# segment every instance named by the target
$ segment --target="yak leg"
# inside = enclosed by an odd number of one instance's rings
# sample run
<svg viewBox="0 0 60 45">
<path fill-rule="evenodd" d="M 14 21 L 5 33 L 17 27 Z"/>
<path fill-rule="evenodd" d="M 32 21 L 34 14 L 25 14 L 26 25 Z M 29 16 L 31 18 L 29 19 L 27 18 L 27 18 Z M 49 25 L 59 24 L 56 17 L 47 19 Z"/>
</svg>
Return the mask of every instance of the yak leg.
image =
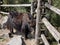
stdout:
<svg viewBox="0 0 60 45">
<path fill-rule="evenodd" d="M 30 26 L 29 25 L 25 25 L 25 37 L 27 40 L 29 33 L 30 35 L 31 30 L 30 32 Z"/>
<path fill-rule="evenodd" d="M 10 29 L 9 37 L 13 37 L 12 33 L 13 34 L 14 34 L 13 29 L 14 28 L 10 26 L 9 31 Z"/>
</svg>

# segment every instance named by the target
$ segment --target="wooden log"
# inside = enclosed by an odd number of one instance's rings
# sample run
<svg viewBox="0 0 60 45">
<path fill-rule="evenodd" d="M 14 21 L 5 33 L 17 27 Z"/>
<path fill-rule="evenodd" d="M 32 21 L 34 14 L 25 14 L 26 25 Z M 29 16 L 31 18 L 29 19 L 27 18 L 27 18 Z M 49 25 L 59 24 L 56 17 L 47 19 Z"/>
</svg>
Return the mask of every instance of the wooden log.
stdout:
<svg viewBox="0 0 60 45">
<path fill-rule="evenodd" d="M 7 14 L 8 15 L 10 13 L 4 12 L 1 11 L 0 13 L 3 14 Z"/>
<path fill-rule="evenodd" d="M 41 37 L 45 45 L 50 45 L 46 38 L 44 34 L 41 34 Z"/>
<path fill-rule="evenodd" d="M 50 5 L 51 4 L 45 3 L 45 6 L 56 13 L 59 15 L 60 15 L 60 9 L 59 9 L 55 7 Z"/>
<path fill-rule="evenodd" d="M 31 6 L 31 4 L 2 4 L 4 5 L 0 5 L 0 6 L 5 7 L 18 7 L 22 6 L 27 7 Z"/>
<path fill-rule="evenodd" d="M 46 18 L 43 18 L 42 21 L 45 25 L 49 31 L 56 40 L 58 43 L 60 40 L 60 33 L 50 24 Z"/>
<path fill-rule="evenodd" d="M 41 4 L 40 5 L 41 0 L 36 0 L 38 1 L 37 8 L 37 12 L 36 23 L 36 30 L 35 35 L 36 45 L 38 45 L 38 41 L 39 35 L 40 32 L 38 31 L 40 30 L 39 27 L 40 29 L 39 22 L 41 22 L 41 14 L 40 10 Z"/>
</svg>

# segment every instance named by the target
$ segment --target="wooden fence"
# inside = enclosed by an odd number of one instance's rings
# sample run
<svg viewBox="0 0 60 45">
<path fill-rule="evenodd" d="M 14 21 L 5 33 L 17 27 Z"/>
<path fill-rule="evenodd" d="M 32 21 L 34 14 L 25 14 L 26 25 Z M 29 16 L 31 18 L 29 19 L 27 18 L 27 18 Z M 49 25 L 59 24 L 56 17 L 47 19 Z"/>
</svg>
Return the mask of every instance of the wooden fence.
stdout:
<svg viewBox="0 0 60 45">
<path fill-rule="evenodd" d="M 33 12 L 33 4 L 32 3 L 30 4 L 6 4 L 0 5 L 0 7 L 30 7 L 31 11 L 30 11 L 32 16 Z M 0 11 L 0 13 L 4 14 L 8 14 L 10 13 Z"/>
<path fill-rule="evenodd" d="M 20 6 L 27 7 L 32 5 L 30 4 L 2 4 L 4 5 L 0 5 L 0 6 L 5 7 L 22 7 Z"/>
<path fill-rule="evenodd" d="M 6 15 L 10 14 L 8 12 L 4 12 L 0 11 L 1 14 L 8 14 Z"/>
<path fill-rule="evenodd" d="M 60 45 L 60 33 L 48 22 L 46 18 L 43 18 L 42 20 L 45 25 L 49 31 L 51 33 L 58 43 L 58 45 Z M 53 11 L 59 15 L 60 15 L 60 9 L 57 8 L 47 3 L 45 3 L 45 6 L 52 11 Z M 54 33 L 55 33 L 55 34 L 54 35 Z"/>
<path fill-rule="evenodd" d="M 39 30 L 42 30 L 40 29 L 39 24 L 38 24 L 39 22 L 43 22 L 46 27 L 53 37 L 55 38 L 55 39 L 58 42 L 58 45 L 60 45 L 60 33 L 57 31 L 57 29 L 55 29 L 49 22 L 46 18 L 43 18 L 41 19 L 41 17 L 40 17 L 42 15 L 40 11 L 42 10 L 40 9 L 41 8 L 41 2 L 42 0 L 38 0 L 38 4 L 37 3 L 36 34 L 35 37 L 37 37 L 36 39 L 37 40 L 37 42 L 36 42 L 37 44 L 36 45 L 39 44 L 37 43 L 38 42 L 38 39 L 39 38 L 38 35 L 40 34 L 38 32 L 39 32 Z M 51 1 L 50 0 L 48 0 L 48 3 L 46 3 L 44 5 L 45 7 L 58 14 L 58 15 L 60 15 L 60 9 L 59 9 L 51 5 Z M 48 42 L 46 41 L 46 39 L 44 35 L 41 35 L 41 37 L 45 45 L 49 45 Z M 49 1 L 50 1 L 50 4 Z M 45 40 L 44 39 L 45 38 Z M 40 25 L 41 26 L 41 25 Z M 46 41 L 46 42 L 45 41 Z M 46 44 L 47 43 L 47 44 Z"/>
<path fill-rule="evenodd" d="M 46 38 L 44 34 L 41 34 L 41 37 L 44 43 L 44 45 L 50 45 Z"/>
</svg>

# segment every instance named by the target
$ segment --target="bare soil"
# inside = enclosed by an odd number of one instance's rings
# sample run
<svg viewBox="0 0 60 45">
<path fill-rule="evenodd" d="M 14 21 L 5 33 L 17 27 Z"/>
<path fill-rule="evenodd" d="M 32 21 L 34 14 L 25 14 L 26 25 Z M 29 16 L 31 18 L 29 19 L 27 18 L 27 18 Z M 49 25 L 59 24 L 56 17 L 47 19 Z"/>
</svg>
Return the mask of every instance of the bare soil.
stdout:
<svg viewBox="0 0 60 45">
<path fill-rule="evenodd" d="M 9 42 L 11 38 L 2 36 L 5 34 L 8 34 L 9 32 L 9 30 L 5 29 L 4 30 L 0 30 L 0 45 L 5 45 Z M 33 39 L 28 39 L 23 41 L 26 43 L 24 44 L 29 45 L 35 45 L 35 40 Z M 17 36 L 16 34 L 15 36 Z"/>
</svg>

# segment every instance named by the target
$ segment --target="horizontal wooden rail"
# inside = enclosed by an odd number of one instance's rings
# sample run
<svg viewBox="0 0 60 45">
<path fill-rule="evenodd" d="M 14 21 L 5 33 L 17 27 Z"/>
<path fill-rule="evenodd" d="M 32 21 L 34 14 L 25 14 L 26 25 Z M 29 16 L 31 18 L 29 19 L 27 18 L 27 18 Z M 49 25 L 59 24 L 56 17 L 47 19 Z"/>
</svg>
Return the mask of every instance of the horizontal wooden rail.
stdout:
<svg viewBox="0 0 60 45">
<path fill-rule="evenodd" d="M 50 5 L 51 4 L 45 3 L 45 6 L 53 11 L 59 15 L 60 15 L 60 9 L 59 9 L 55 7 Z"/>
<path fill-rule="evenodd" d="M 7 14 L 8 15 L 10 13 L 4 12 L 0 12 L 2 14 Z"/>
<path fill-rule="evenodd" d="M 50 45 L 46 38 L 44 34 L 41 34 L 41 37 L 45 45 Z"/>
<path fill-rule="evenodd" d="M 31 6 L 31 4 L 2 4 L 4 5 L 0 5 L 0 6 L 5 7 L 18 7 L 22 6 L 27 7 Z"/>
<path fill-rule="evenodd" d="M 45 25 L 49 31 L 56 40 L 58 43 L 60 40 L 60 34 L 49 22 L 46 18 L 43 18 L 42 21 Z"/>
</svg>

